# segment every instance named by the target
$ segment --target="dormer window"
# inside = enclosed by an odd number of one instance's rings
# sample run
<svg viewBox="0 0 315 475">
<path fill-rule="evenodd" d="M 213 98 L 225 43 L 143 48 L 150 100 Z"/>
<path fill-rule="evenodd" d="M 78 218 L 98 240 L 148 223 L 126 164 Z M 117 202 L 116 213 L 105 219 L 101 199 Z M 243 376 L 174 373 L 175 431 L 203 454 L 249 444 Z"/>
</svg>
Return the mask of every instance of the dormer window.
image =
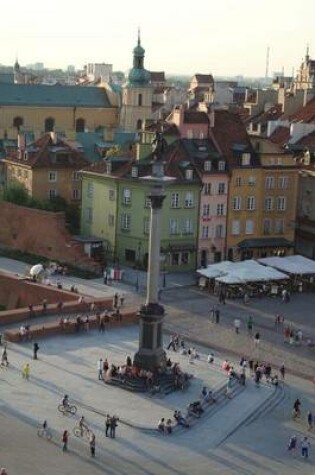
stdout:
<svg viewBox="0 0 315 475">
<path fill-rule="evenodd" d="M 28 152 L 26 151 L 24 151 L 24 160 L 28 160 Z"/>
<path fill-rule="evenodd" d="M 204 170 L 207 171 L 211 171 L 212 165 L 211 161 L 210 160 L 206 160 L 204 163 Z"/>
<path fill-rule="evenodd" d="M 138 167 L 136 166 L 132 166 L 131 171 L 131 175 L 133 178 L 137 178 L 138 176 Z"/>
<path fill-rule="evenodd" d="M 188 180 L 192 180 L 193 178 L 193 170 L 191 169 L 187 169 L 185 172 L 185 178 Z"/>
<path fill-rule="evenodd" d="M 242 166 L 246 166 L 250 165 L 250 161 L 251 157 L 250 153 L 243 153 L 242 156 L 242 161 L 241 159 Z"/>
<path fill-rule="evenodd" d="M 225 169 L 225 161 L 220 160 L 218 163 L 218 170 L 220 171 L 224 171 Z"/>
</svg>

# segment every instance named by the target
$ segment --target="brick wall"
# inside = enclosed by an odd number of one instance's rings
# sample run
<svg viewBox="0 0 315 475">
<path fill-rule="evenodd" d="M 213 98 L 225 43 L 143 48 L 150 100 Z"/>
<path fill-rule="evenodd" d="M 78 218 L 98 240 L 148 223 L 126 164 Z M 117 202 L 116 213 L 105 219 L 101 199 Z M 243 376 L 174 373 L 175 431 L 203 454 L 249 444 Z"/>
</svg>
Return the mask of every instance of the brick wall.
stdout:
<svg viewBox="0 0 315 475">
<path fill-rule="evenodd" d="M 6 202 L 0 202 L 0 245 L 4 245 L 10 248 L 46 257 L 52 260 L 67 263 L 81 268 L 93 270 L 99 270 L 99 266 L 85 254 L 81 243 L 73 241 L 71 235 L 65 227 L 64 213 L 60 212 L 56 213 L 35 209 L 25 207 Z"/>
</svg>

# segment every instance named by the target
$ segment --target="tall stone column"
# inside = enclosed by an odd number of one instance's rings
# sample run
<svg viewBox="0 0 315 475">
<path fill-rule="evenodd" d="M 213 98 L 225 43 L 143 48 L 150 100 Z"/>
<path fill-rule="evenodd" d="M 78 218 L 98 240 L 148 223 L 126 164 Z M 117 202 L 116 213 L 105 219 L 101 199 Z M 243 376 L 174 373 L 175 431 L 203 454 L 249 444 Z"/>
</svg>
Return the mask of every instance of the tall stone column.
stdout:
<svg viewBox="0 0 315 475">
<path fill-rule="evenodd" d="M 160 268 L 160 243 L 161 221 L 161 211 L 165 194 L 162 185 L 155 184 L 149 196 L 151 203 L 151 216 L 149 246 L 148 273 L 146 303 L 140 309 L 139 314 L 139 324 L 140 328 L 139 335 L 139 349 L 134 358 L 134 364 L 144 369 L 154 370 L 158 368 L 165 368 L 166 362 L 166 354 L 163 348 L 163 320 L 165 312 L 163 306 L 159 304 L 158 299 Z"/>
</svg>

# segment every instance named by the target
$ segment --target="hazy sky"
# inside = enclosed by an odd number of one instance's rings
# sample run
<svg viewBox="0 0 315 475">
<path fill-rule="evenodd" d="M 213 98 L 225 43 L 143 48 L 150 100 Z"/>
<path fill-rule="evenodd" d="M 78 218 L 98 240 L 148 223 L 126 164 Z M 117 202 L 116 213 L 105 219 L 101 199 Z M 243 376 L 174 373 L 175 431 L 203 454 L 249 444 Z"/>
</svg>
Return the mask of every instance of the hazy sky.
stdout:
<svg viewBox="0 0 315 475">
<path fill-rule="evenodd" d="M 164 70 L 166 74 L 175 73 L 189 74 L 212 72 L 215 76 L 230 75 L 264 76 L 266 67 L 266 50 L 270 46 L 270 73 L 283 69 L 288 76 L 293 68 L 298 69 L 309 42 L 311 57 L 315 58 L 314 24 L 315 0 L 199 0 L 195 2 L 179 0 L 160 0 L 156 2 L 147 0 L 92 0 L 86 1 L 54 0 L 46 2 L 39 0 L 6 0 L 1 3 L 1 28 L 0 32 L 1 48 L 0 63 L 9 65 L 13 64 L 17 54 L 21 66 L 42 61 L 46 67 L 65 67 L 70 64 L 81 67 L 88 62 L 101 62 L 112 63 L 114 70 L 126 70 L 132 66 L 132 50 L 136 43 L 138 26 L 140 26 L 142 43 L 146 51 L 145 68 L 152 70 Z"/>
</svg>

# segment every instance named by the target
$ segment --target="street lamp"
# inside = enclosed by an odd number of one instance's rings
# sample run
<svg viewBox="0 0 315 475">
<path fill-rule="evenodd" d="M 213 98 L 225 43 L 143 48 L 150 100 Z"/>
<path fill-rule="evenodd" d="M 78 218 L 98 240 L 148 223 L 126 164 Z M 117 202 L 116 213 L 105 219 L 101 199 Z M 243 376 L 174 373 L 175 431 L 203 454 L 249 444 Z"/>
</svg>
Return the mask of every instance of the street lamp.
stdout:
<svg viewBox="0 0 315 475">
<path fill-rule="evenodd" d="M 140 259 L 141 245 L 141 241 L 139 241 L 138 246 L 137 260 L 136 265 L 137 270 L 136 273 L 136 290 L 138 293 L 139 289 L 139 273 Z"/>
</svg>

